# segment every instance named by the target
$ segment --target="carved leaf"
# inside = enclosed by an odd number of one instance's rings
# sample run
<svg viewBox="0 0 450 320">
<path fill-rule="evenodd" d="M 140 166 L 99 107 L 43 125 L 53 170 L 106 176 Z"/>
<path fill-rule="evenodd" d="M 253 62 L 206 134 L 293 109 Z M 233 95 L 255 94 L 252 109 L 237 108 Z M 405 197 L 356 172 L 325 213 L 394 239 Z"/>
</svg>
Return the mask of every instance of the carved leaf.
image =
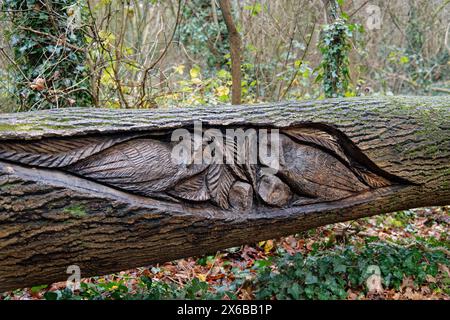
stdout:
<svg viewBox="0 0 450 320">
<path fill-rule="evenodd" d="M 340 158 L 363 182 L 372 188 L 386 187 L 392 184 L 389 180 L 376 174 L 353 159 L 348 157 L 335 136 L 324 131 L 312 128 L 296 128 L 294 129 L 288 129 L 281 131 L 290 137 L 295 141 L 301 143 L 306 143 L 322 147 L 330 151 Z"/>
<path fill-rule="evenodd" d="M 226 163 L 230 168 L 235 176 L 239 179 L 244 181 L 248 181 L 244 166 L 238 162 L 238 147 L 237 143 L 234 138 L 227 135 L 225 135 L 225 144 L 220 146 L 223 151 L 224 161 L 232 159 L 232 163 L 226 162 Z"/>
<path fill-rule="evenodd" d="M 217 140 L 213 140 L 217 150 L 222 153 L 222 158 L 225 163 L 217 163 L 217 158 L 212 159 L 216 161 L 212 163 L 209 168 L 206 176 L 206 180 L 209 192 L 211 196 L 211 200 L 220 207 L 224 209 L 229 209 L 229 205 L 228 198 L 231 187 L 235 181 L 240 180 L 250 182 L 249 177 L 256 176 L 256 169 L 252 169 L 252 171 L 248 171 L 246 164 L 242 164 L 238 162 L 238 146 L 233 137 L 226 135 L 225 136 L 224 142 Z M 255 184 L 256 186 L 256 178 L 254 178 Z M 246 161 L 249 159 L 247 156 Z"/>
<path fill-rule="evenodd" d="M 251 161 L 251 157 L 250 153 L 252 150 L 249 139 L 244 139 L 244 146 L 238 146 L 237 141 L 234 140 L 234 137 L 226 136 L 226 145 L 224 146 L 225 154 L 226 155 L 234 160 L 234 163 L 228 164 L 234 175 L 239 179 L 243 181 L 249 182 L 256 191 L 257 175 L 257 167 L 256 163 L 252 164 Z M 243 155 L 237 154 L 239 153 L 239 149 L 245 153 Z"/>
<path fill-rule="evenodd" d="M 256 191 L 257 187 L 257 166 L 256 164 L 252 164 L 248 161 L 247 160 L 244 166 L 245 172 L 245 173 L 247 177 L 246 181 L 250 182 L 252 186 Z"/>
<path fill-rule="evenodd" d="M 184 180 L 174 187 L 174 190 L 169 192 L 173 196 L 188 200 L 195 201 L 205 201 L 210 199 L 210 195 L 206 183 L 206 173 L 200 173 L 191 178 Z"/>
<path fill-rule="evenodd" d="M 211 164 L 209 168 L 206 176 L 208 189 L 211 196 L 212 201 L 220 207 L 224 209 L 229 209 L 228 195 L 232 185 L 236 180 L 236 179 L 227 165 L 219 164 Z"/>
<path fill-rule="evenodd" d="M 388 186 L 393 184 L 390 181 L 363 168 L 357 168 L 353 169 L 355 170 L 360 178 L 368 185 L 373 188 L 379 188 Z"/>
</svg>

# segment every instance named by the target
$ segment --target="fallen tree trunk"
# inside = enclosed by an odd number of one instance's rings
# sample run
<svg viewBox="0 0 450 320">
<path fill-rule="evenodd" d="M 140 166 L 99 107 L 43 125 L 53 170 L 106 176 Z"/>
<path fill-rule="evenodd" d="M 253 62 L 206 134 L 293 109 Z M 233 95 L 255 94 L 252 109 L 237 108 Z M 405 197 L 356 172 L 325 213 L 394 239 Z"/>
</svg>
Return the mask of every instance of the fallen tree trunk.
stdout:
<svg viewBox="0 0 450 320">
<path fill-rule="evenodd" d="M 178 109 L 150 110 L 64 109 L 0 115 L 0 291 L 65 280 L 68 265 L 79 265 L 83 276 L 99 275 L 170 260 L 213 252 L 220 249 L 290 234 L 327 224 L 416 207 L 450 204 L 450 99 L 446 97 L 393 97 L 297 102 L 247 106 L 200 107 Z M 276 169 L 260 155 L 253 164 L 246 155 L 241 163 L 175 164 L 167 160 L 175 143 L 170 137 L 176 129 L 185 128 L 188 133 L 194 132 L 195 121 L 202 121 L 202 147 L 213 143 L 209 129 L 266 129 L 274 133 L 278 128 L 280 160 Z M 243 141 L 248 148 L 237 152 L 238 145 L 231 143 L 232 148 L 217 146 L 224 153 L 242 157 L 251 144 L 248 135 Z M 255 144 L 262 145 L 267 142 L 257 135 Z"/>
</svg>

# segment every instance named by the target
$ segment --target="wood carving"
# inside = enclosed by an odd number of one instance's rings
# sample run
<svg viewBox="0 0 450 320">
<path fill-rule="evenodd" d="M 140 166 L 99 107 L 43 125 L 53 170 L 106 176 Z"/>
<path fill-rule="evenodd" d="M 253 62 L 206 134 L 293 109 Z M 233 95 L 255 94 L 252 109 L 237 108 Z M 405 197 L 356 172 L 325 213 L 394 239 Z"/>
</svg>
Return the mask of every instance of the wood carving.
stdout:
<svg viewBox="0 0 450 320">
<path fill-rule="evenodd" d="M 401 178 L 387 179 L 388 174 L 377 168 L 381 175 L 375 173 L 348 155 L 345 146 L 341 145 L 338 137 L 325 131 L 326 127 L 320 130 L 307 127 L 298 127 L 284 130 L 274 138 L 279 139 L 278 156 L 279 168 L 273 168 L 259 155 L 257 163 L 252 166 L 245 155 L 241 156 L 241 163 L 237 163 L 238 150 L 245 150 L 246 139 L 242 139 L 240 146 L 232 137 L 226 137 L 220 145 L 212 138 L 202 144 L 202 151 L 213 143 L 217 144 L 215 152 L 219 152 L 224 156 L 215 158 L 223 160 L 231 159 L 231 163 L 213 161 L 209 163 L 176 163 L 172 157 L 172 153 L 175 143 L 170 141 L 170 132 L 153 135 L 151 131 L 135 134 L 93 136 L 66 138 L 46 138 L 34 141 L 6 141 L 0 147 L 0 159 L 35 167 L 56 169 L 115 188 L 138 195 L 171 201 L 206 202 L 225 210 L 239 209 L 265 205 L 278 207 L 295 206 L 338 200 L 357 195 L 373 189 L 389 186 L 398 182 Z M 354 151 L 362 157 L 362 152 L 355 147 Z M 243 132 L 249 128 L 237 128 Z M 255 182 L 251 181 L 253 175 Z"/>
<path fill-rule="evenodd" d="M 220 249 L 294 233 L 326 224 L 415 207 L 450 204 L 450 100 L 444 97 L 393 97 L 280 103 L 254 106 L 229 106 L 158 110 L 65 109 L 0 115 L 0 291 L 67 279 L 66 268 L 72 264 L 80 265 L 82 276 L 99 275 L 178 258 L 213 252 Z M 182 141 L 192 143 L 191 153 L 181 151 L 181 161 L 173 161 L 173 152 L 180 143 L 172 134 L 180 129 L 191 136 Z M 259 134 L 239 137 L 230 133 L 253 131 Z M 197 131 L 195 124 L 201 120 L 203 127 Z"/>
</svg>

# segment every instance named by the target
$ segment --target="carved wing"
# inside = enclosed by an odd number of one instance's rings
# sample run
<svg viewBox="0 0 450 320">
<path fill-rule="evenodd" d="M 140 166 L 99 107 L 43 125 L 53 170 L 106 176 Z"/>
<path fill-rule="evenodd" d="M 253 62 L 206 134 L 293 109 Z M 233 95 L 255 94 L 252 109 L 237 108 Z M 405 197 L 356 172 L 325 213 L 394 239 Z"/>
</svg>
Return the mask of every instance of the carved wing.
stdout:
<svg viewBox="0 0 450 320">
<path fill-rule="evenodd" d="M 67 166 L 104 150 L 119 143 L 127 141 L 141 135 L 135 134 L 129 135 L 113 135 L 109 136 L 69 138 L 50 138 L 34 141 L 22 141 L 18 142 L 12 141 L 4 141 L 0 146 L 0 158 L 28 165 L 52 168 L 58 168 Z"/>
<path fill-rule="evenodd" d="M 291 138 L 297 143 L 310 145 L 330 153 L 336 157 L 352 171 L 359 179 L 372 188 L 376 188 L 388 186 L 392 184 L 389 180 L 373 172 L 363 164 L 360 163 L 355 157 L 349 156 L 344 147 L 345 142 L 335 134 L 332 134 L 321 129 L 304 127 L 306 128 L 291 128 L 282 130 L 282 132 Z M 359 158 L 365 158 L 364 154 L 356 146 L 353 150 Z"/>
<path fill-rule="evenodd" d="M 295 141 L 299 143 L 305 144 L 311 144 L 317 146 L 315 147 L 323 148 L 339 157 L 344 161 L 348 163 L 348 159 L 338 141 L 337 137 L 331 134 L 324 131 L 312 128 L 294 128 L 290 129 L 282 130 L 282 132 L 290 137 Z"/>
<path fill-rule="evenodd" d="M 370 187 L 361 182 L 358 178 L 352 171 L 333 155 L 312 146 L 296 143 L 286 136 L 281 135 L 282 151 L 284 157 L 284 161 L 279 172 L 280 177 L 299 194 L 312 197 L 317 197 L 330 200 L 344 198 L 363 191 L 370 189 Z"/>
<path fill-rule="evenodd" d="M 172 161 L 170 145 L 153 139 L 148 139 L 138 138 L 114 146 L 94 155 L 68 166 L 65 169 L 71 172 L 97 181 L 102 183 L 143 195 L 151 196 L 158 192 L 166 191 L 182 181 L 182 180 L 197 174 L 205 169 L 206 165 L 193 165 L 189 166 L 176 164 Z"/>
</svg>

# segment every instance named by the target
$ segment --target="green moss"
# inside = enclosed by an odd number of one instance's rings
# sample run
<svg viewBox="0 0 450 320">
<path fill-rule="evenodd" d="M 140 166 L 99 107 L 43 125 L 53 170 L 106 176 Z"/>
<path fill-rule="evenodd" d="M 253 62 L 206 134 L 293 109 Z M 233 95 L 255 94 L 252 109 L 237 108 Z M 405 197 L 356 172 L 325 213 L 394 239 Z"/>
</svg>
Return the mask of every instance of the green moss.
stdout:
<svg viewBox="0 0 450 320">
<path fill-rule="evenodd" d="M 154 118 L 159 119 L 176 119 L 177 117 L 176 115 L 168 114 L 159 114 Z"/>
<path fill-rule="evenodd" d="M 26 131 L 31 129 L 33 127 L 28 124 L 16 124 L 0 123 L 0 131 Z"/>
<path fill-rule="evenodd" d="M 450 187 L 450 179 L 449 181 L 448 179 L 444 181 L 443 186 L 446 190 L 447 189 Z M 448 176 L 446 177 L 450 176 L 450 169 L 446 169 L 444 172 L 443 176 Z"/>
<path fill-rule="evenodd" d="M 430 145 L 422 149 L 405 150 L 405 155 L 412 157 L 423 156 L 431 158 L 438 155 L 442 152 L 441 148 L 447 144 L 446 140 L 447 134 L 446 130 L 450 117 L 450 101 L 441 98 L 439 99 L 416 97 L 414 99 L 405 97 L 394 97 L 388 99 L 394 104 L 395 108 L 390 109 L 393 116 L 406 116 L 412 120 L 409 121 L 416 121 L 420 126 L 414 133 L 418 140 L 430 141 Z"/>
<path fill-rule="evenodd" d="M 70 205 L 72 206 L 65 207 L 63 211 L 65 213 L 67 213 L 75 217 L 83 217 L 87 215 L 87 213 L 86 208 L 82 205 Z"/>
<path fill-rule="evenodd" d="M 444 181 L 442 187 L 444 189 L 449 189 L 450 187 L 450 183 L 448 181 Z"/>
<path fill-rule="evenodd" d="M 5 191 L 7 191 L 15 187 L 16 185 L 14 184 L 7 183 L 0 185 L 0 190 Z"/>
<path fill-rule="evenodd" d="M 71 125 L 47 125 L 46 128 L 54 130 L 60 130 L 58 129 L 64 130 L 71 129 L 75 129 L 78 127 Z"/>
</svg>

